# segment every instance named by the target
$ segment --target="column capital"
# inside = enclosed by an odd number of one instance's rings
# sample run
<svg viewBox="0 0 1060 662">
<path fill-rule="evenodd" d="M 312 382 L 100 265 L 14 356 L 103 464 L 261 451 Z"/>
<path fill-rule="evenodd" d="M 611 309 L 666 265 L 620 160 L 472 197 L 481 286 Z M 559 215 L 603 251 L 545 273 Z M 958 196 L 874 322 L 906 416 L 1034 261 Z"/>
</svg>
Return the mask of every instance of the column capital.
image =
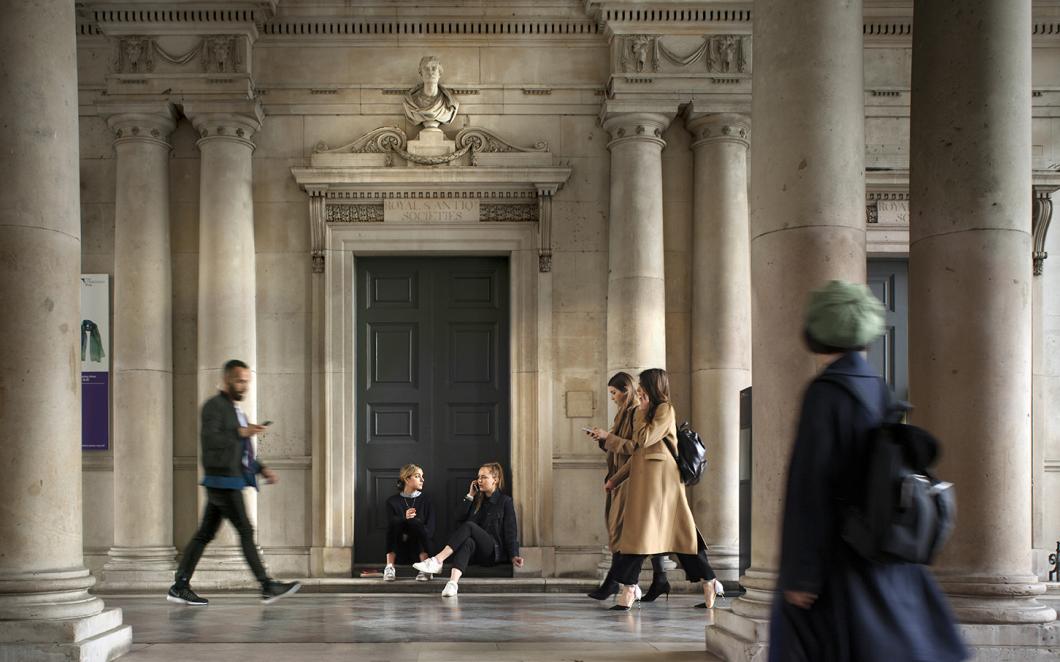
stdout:
<svg viewBox="0 0 1060 662">
<path fill-rule="evenodd" d="M 685 118 L 686 127 L 693 137 L 692 149 L 707 143 L 720 142 L 733 142 L 748 146 L 751 132 L 751 120 L 749 115 L 737 113 L 711 113 L 689 112 Z"/>
<path fill-rule="evenodd" d="M 186 104 L 184 110 L 200 137 L 199 146 L 208 141 L 224 140 L 242 143 L 253 149 L 252 137 L 261 127 L 264 117 L 262 105 L 259 100 L 241 100 L 232 102 L 211 102 Z"/>
<path fill-rule="evenodd" d="M 99 110 L 106 118 L 108 126 L 113 132 L 115 145 L 124 142 L 154 142 L 169 148 L 168 137 L 176 126 L 177 116 L 173 103 L 164 102 L 144 102 L 124 103 L 99 106 Z"/>
<path fill-rule="evenodd" d="M 672 117 L 664 114 L 647 112 L 630 112 L 611 115 L 603 121 L 603 127 L 610 135 L 612 139 L 608 144 L 609 149 L 619 143 L 629 141 L 648 141 L 658 143 L 662 148 L 666 143 L 662 138 L 662 134 L 670 124 Z"/>
</svg>

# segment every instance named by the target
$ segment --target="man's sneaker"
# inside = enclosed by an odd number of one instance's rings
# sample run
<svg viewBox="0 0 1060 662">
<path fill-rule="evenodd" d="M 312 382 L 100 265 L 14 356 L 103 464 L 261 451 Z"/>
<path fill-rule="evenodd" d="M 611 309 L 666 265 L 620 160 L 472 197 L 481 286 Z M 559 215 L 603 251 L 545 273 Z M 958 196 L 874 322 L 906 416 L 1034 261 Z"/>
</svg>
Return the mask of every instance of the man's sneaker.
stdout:
<svg viewBox="0 0 1060 662">
<path fill-rule="evenodd" d="M 452 581 L 448 581 L 441 594 L 443 598 L 444 597 L 456 597 L 458 593 L 458 584 Z"/>
<path fill-rule="evenodd" d="M 432 575 L 423 572 L 419 572 L 416 577 L 416 581 L 425 582 L 430 581 L 433 577 Z"/>
<path fill-rule="evenodd" d="M 394 566 L 386 566 L 383 572 L 383 581 L 396 581 L 396 571 Z"/>
<path fill-rule="evenodd" d="M 263 586 L 262 593 L 262 602 L 265 604 L 270 604 L 283 597 L 296 593 L 301 586 L 299 582 L 279 582 L 271 580 Z"/>
<path fill-rule="evenodd" d="M 443 564 L 434 557 L 429 557 L 429 558 L 419 562 L 414 563 L 413 567 L 420 572 L 430 574 L 437 574 L 441 572 Z"/>
<path fill-rule="evenodd" d="M 201 597 L 191 590 L 190 586 L 178 587 L 175 583 L 169 590 L 167 596 L 167 601 L 180 604 L 184 604 L 194 606 L 207 606 L 209 601 Z"/>
</svg>

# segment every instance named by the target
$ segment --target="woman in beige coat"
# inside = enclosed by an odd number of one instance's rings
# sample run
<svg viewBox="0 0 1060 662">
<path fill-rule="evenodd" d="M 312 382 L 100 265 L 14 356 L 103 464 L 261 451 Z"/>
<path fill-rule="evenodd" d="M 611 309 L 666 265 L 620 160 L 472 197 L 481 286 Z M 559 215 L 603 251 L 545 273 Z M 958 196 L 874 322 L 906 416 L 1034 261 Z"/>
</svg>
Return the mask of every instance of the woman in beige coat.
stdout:
<svg viewBox="0 0 1060 662">
<path fill-rule="evenodd" d="M 634 378 L 626 372 L 617 372 L 608 382 L 607 388 L 609 396 L 618 409 L 609 433 L 610 438 L 616 442 L 633 437 L 633 425 L 638 403 Z M 607 492 L 605 507 L 605 521 L 608 527 L 610 548 L 614 549 L 621 526 L 620 501 L 624 490 L 617 489 Z M 653 601 L 663 593 L 669 594 L 671 588 L 663 565 L 666 554 L 652 555 L 653 579 L 647 593 L 641 599 L 647 602 Z M 600 449 L 607 453 L 607 471 L 605 482 L 612 478 L 631 456 L 619 443 L 608 444 L 606 438 L 598 440 Z M 609 571 L 602 584 L 587 596 L 602 601 L 617 593 L 620 586 Z M 587 434 L 595 437 L 594 430 L 586 430 Z M 609 434 L 600 430 L 601 435 Z"/>
<path fill-rule="evenodd" d="M 613 609 L 629 609 L 634 600 L 634 588 L 644 556 L 670 552 L 675 553 L 690 582 L 702 581 L 706 608 L 712 607 L 717 596 L 722 594 L 722 588 L 707 560 L 706 548 L 694 522 L 674 455 L 676 451 L 676 419 L 669 395 L 668 375 L 664 369 L 650 369 L 640 373 L 638 393 L 639 404 L 634 419 L 632 439 L 617 438 L 610 434 L 595 434 L 617 451 L 628 452 L 631 457 L 604 486 L 609 491 L 619 490 L 621 495 L 611 509 L 612 516 L 620 514 L 621 520 L 612 549 L 616 556 L 611 568 L 613 577 L 624 586 Z"/>
</svg>

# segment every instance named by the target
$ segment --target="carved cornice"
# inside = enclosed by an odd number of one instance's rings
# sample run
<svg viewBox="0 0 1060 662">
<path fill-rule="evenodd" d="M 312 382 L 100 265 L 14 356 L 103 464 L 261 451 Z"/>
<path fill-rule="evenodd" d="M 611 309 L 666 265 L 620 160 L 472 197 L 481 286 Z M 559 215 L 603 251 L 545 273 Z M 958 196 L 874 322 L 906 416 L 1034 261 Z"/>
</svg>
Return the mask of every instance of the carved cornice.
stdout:
<svg viewBox="0 0 1060 662">
<path fill-rule="evenodd" d="M 751 131 L 750 117 L 746 115 L 731 113 L 703 114 L 699 113 L 691 113 L 686 118 L 686 127 L 695 139 L 690 148 L 695 149 L 702 145 L 719 142 L 730 142 L 740 144 L 746 147 L 749 146 Z"/>
<path fill-rule="evenodd" d="M 152 35 L 175 34 L 216 34 L 233 33 L 244 34 L 252 40 L 257 39 L 259 28 L 275 15 L 278 0 L 223 0 L 194 4 L 175 1 L 170 3 L 118 2 L 86 0 L 79 3 L 78 18 L 78 32 L 84 35 L 99 34 L 114 36 L 145 34 Z"/>
</svg>

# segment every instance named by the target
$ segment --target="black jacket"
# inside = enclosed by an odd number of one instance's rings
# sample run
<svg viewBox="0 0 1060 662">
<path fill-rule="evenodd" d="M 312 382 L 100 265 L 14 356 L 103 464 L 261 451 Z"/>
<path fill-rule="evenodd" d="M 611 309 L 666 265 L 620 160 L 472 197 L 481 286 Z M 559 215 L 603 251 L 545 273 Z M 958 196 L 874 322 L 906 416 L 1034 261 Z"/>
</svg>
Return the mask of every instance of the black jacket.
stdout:
<svg viewBox="0 0 1060 662">
<path fill-rule="evenodd" d="M 240 477 L 244 472 L 242 464 L 244 448 L 244 440 L 237 431 L 240 426 L 233 401 L 225 393 L 221 392 L 205 402 L 202 408 L 200 440 L 201 446 L 201 458 L 204 474 L 214 476 L 223 476 Z M 265 467 L 256 458 L 250 472 L 258 475 Z"/>
<path fill-rule="evenodd" d="M 431 499 L 423 492 L 414 499 L 404 497 L 399 493 L 393 495 L 386 500 L 386 517 L 389 526 L 396 526 L 405 521 L 405 511 L 410 507 L 415 507 L 417 512 L 414 519 L 419 521 L 423 524 L 429 538 L 434 538 L 436 523 L 436 518 Z"/>
<path fill-rule="evenodd" d="M 482 505 L 477 513 L 474 507 L 474 500 L 465 499 L 457 508 L 456 522 L 474 521 L 495 539 L 494 563 L 509 561 L 519 555 L 518 526 L 512 498 L 497 489 L 490 498 L 483 496 Z"/>
<path fill-rule="evenodd" d="M 790 463 L 784 512 L 778 589 L 814 593 L 819 597 L 808 611 L 786 603 L 778 590 L 770 626 L 769 662 L 955 662 L 968 657 L 948 603 L 926 567 L 907 563 L 873 563 L 860 558 L 840 537 L 844 504 L 858 501 L 869 449 L 870 431 L 881 422 L 887 397 L 887 386 L 860 354 L 853 351 L 835 360 L 823 372 L 829 380 L 815 379 L 806 390 Z M 840 379 L 859 394 L 857 398 L 830 379 Z"/>
</svg>

